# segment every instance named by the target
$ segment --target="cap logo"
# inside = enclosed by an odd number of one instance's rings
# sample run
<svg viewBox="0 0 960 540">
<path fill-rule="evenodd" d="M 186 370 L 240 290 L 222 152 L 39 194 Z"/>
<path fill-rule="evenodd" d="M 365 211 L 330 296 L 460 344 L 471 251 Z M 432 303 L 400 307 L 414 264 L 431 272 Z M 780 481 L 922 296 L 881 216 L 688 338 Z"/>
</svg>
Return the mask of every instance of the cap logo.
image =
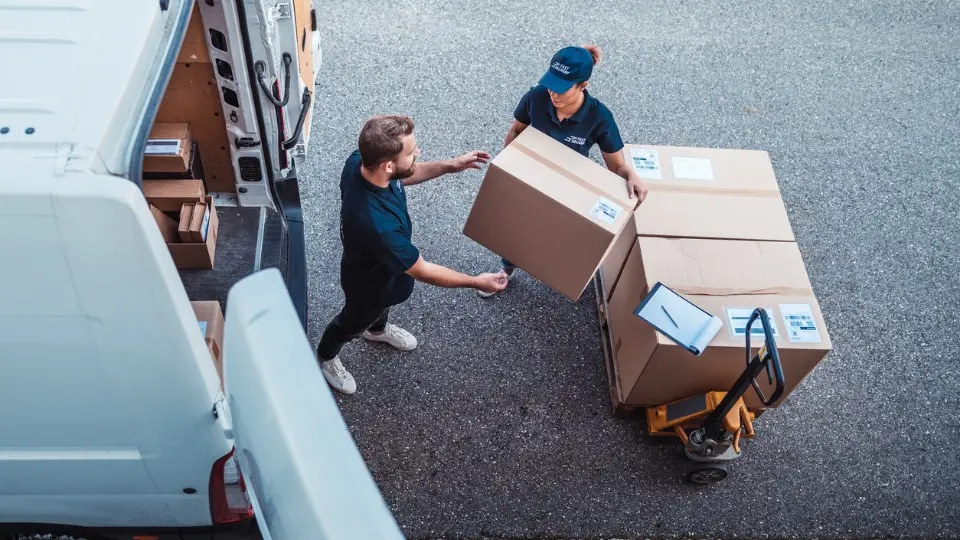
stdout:
<svg viewBox="0 0 960 540">
<path fill-rule="evenodd" d="M 570 75 L 570 67 L 566 65 L 559 62 L 554 62 L 551 67 L 555 70 L 565 75 Z"/>
</svg>

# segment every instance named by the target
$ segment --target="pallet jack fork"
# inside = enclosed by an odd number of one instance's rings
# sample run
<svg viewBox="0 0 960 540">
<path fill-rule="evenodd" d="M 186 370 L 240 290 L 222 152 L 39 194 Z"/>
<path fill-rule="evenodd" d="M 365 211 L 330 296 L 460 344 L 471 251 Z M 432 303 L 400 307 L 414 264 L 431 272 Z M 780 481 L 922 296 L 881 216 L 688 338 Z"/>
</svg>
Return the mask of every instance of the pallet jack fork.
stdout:
<svg viewBox="0 0 960 540">
<path fill-rule="evenodd" d="M 765 406 L 770 406 L 780 398 L 784 389 L 784 380 L 777 348 L 768 314 L 763 308 L 756 308 L 747 323 L 745 333 L 747 366 L 729 391 L 712 391 L 666 404 L 646 409 L 648 432 L 655 436 L 677 436 L 683 444 L 687 460 L 686 479 L 697 484 L 707 484 L 723 480 L 728 474 L 727 463 L 741 456 L 740 442 L 742 435 L 752 439 L 755 434 L 753 425 L 756 415 L 747 408 L 742 398 L 751 384 Z M 757 354 L 751 356 L 751 326 L 759 318 L 764 334 L 764 342 Z M 755 379 L 766 369 L 770 384 L 775 384 L 774 392 L 768 400 Z"/>
</svg>

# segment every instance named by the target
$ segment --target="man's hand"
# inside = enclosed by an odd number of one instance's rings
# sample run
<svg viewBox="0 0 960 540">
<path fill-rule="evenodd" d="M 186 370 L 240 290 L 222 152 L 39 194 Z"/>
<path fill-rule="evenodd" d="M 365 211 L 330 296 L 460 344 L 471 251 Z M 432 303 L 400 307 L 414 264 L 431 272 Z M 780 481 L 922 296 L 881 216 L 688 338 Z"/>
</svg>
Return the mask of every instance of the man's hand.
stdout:
<svg viewBox="0 0 960 540">
<path fill-rule="evenodd" d="M 490 161 L 490 154 L 483 151 L 473 151 L 450 160 L 451 170 L 454 173 L 461 172 L 468 169 L 481 169 L 481 165 Z"/>
<path fill-rule="evenodd" d="M 643 202 L 648 192 L 648 189 L 645 182 L 637 175 L 632 170 L 627 183 L 628 194 L 630 198 L 638 197 L 640 202 Z"/>
<path fill-rule="evenodd" d="M 433 285 L 448 288 L 472 288 L 487 292 L 499 292 L 506 288 L 508 282 L 505 272 L 480 274 L 476 276 L 461 273 L 443 266 L 425 261 L 421 255 L 415 263 L 405 273 L 418 280 Z"/>
<path fill-rule="evenodd" d="M 498 273 L 484 273 L 480 274 L 475 277 L 476 281 L 474 288 L 488 293 L 493 293 L 503 291 L 506 287 L 508 283 L 506 273 L 502 271 Z"/>
</svg>

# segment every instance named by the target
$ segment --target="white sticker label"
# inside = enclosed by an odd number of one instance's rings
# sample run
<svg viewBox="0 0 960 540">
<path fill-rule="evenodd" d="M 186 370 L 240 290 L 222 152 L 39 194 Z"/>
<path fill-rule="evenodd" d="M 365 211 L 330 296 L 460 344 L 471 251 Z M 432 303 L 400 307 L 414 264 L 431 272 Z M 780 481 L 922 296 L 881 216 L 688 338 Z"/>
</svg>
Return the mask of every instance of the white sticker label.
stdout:
<svg viewBox="0 0 960 540">
<path fill-rule="evenodd" d="M 715 180 L 710 159 L 704 158 L 682 157 L 672 157 L 672 164 L 675 178 L 680 179 L 687 179 L 713 181 Z"/>
<path fill-rule="evenodd" d="M 592 208 L 591 215 L 598 220 L 608 224 L 613 224 L 621 213 L 622 209 L 620 206 L 605 198 L 601 197 Z"/>
<path fill-rule="evenodd" d="M 206 336 L 207 322 L 205 321 L 198 321 L 199 326 L 201 330 L 201 332 L 204 337 Z"/>
<path fill-rule="evenodd" d="M 822 342 L 810 304 L 780 304 L 780 308 L 787 334 L 790 342 L 799 343 L 820 343 Z"/>
<path fill-rule="evenodd" d="M 210 209 L 209 205 L 207 205 L 203 220 L 201 226 L 201 233 L 202 241 L 206 242 L 207 238 L 207 234 L 209 226 L 210 214 Z"/>
<path fill-rule="evenodd" d="M 662 174 L 658 154 L 656 150 L 643 149 L 637 148 L 631 148 L 631 159 L 633 167 L 636 172 L 641 178 L 650 179 L 662 179 Z"/>
<path fill-rule="evenodd" d="M 755 308 L 727 308 L 726 313 L 728 318 L 730 330 L 730 334 L 732 338 L 744 338 L 746 334 L 746 326 Z M 762 322 L 759 317 L 751 324 L 751 346 L 755 344 L 760 345 L 759 341 L 755 342 L 752 338 L 758 338 L 763 339 L 764 333 Z M 774 337 L 779 337 L 776 325 L 772 317 L 769 319 Z M 766 307 L 768 315 L 772 315 L 774 312 L 772 308 Z"/>
<path fill-rule="evenodd" d="M 178 139 L 149 139 L 146 144 L 144 152 L 147 155 L 179 155 L 181 148 L 181 141 Z"/>
</svg>

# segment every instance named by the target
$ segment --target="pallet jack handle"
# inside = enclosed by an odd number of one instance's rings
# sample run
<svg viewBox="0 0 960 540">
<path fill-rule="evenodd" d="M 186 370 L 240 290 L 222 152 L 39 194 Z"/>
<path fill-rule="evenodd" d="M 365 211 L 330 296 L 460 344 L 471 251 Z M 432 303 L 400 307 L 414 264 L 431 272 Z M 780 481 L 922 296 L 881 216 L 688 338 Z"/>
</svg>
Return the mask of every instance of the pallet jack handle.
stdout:
<svg viewBox="0 0 960 540">
<path fill-rule="evenodd" d="M 764 308 L 755 308 L 746 326 L 746 353 L 747 367 L 740 376 L 718 406 L 706 418 L 703 425 L 706 436 L 714 440 L 720 440 L 724 429 L 723 420 L 751 385 L 757 393 L 761 401 L 765 406 L 769 406 L 776 402 L 782 395 L 784 390 L 784 378 L 769 316 Z M 756 355 L 751 356 L 750 338 L 752 324 L 758 319 L 760 320 L 764 333 L 764 345 Z M 768 399 L 759 387 L 755 379 L 765 369 L 771 383 L 776 385 L 772 396 Z"/>
<path fill-rule="evenodd" d="M 757 383 L 755 377 L 751 377 L 750 382 L 764 406 L 770 406 L 780 398 L 784 390 L 784 378 L 778 352 L 769 317 L 765 309 L 757 307 L 751 315 L 746 326 L 746 357 L 747 371 L 750 371 L 751 357 L 751 347 L 750 342 L 752 325 L 755 320 L 760 319 L 764 334 L 764 345 L 755 357 L 766 368 L 769 384 L 775 384 L 774 393 L 768 400 Z"/>
</svg>

